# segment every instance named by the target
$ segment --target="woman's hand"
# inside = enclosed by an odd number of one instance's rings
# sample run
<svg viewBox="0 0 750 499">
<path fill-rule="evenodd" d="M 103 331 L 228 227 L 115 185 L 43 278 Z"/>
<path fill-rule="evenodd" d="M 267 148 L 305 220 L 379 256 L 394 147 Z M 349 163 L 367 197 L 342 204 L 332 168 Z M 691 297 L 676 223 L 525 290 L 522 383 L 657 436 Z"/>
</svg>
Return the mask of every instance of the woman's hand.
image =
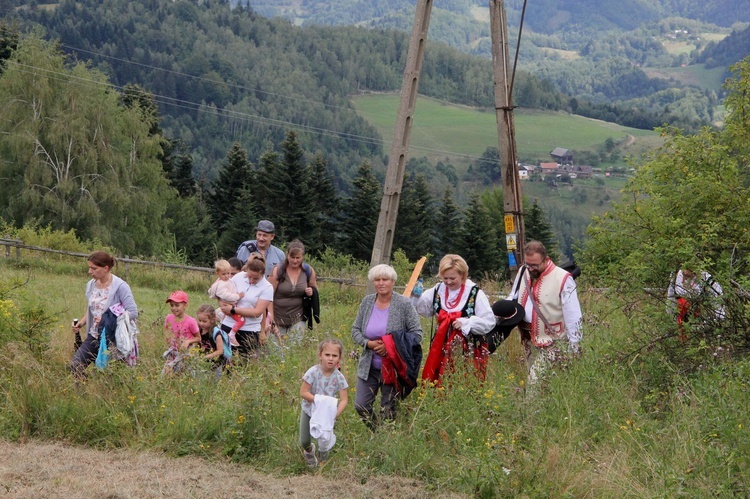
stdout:
<svg viewBox="0 0 750 499">
<path fill-rule="evenodd" d="M 219 307 L 221 310 L 225 315 L 226 316 L 230 315 L 232 307 L 232 304 L 230 304 L 226 302 L 221 301 Z"/>
<path fill-rule="evenodd" d="M 460 330 L 462 329 L 462 323 L 460 319 L 457 319 L 453 321 L 452 325 L 453 329 Z"/>
<path fill-rule="evenodd" d="M 313 288 L 308 286 L 308 287 L 305 288 L 305 294 L 309 297 L 311 297 L 313 294 Z"/>
<path fill-rule="evenodd" d="M 386 356 L 387 354 L 386 348 L 384 342 L 379 339 L 377 340 L 368 340 L 367 347 L 373 350 L 377 354 L 382 356 Z"/>
</svg>

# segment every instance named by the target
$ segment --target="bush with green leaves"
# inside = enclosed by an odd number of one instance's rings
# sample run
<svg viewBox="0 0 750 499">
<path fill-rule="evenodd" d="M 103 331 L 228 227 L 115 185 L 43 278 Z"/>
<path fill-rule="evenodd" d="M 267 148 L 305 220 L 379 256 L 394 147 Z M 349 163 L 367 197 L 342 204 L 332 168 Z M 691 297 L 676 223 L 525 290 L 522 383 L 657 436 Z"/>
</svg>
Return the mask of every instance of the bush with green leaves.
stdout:
<svg viewBox="0 0 750 499">
<path fill-rule="evenodd" d="M 584 274 L 602 287 L 610 287 L 633 324 L 633 335 L 638 341 L 629 354 L 634 355 L 657 348 L 678 370 L 693 370 L 705 364 L 720 350 L 746 354 L 750 349 L 749 287 L 750 283 L 750 209 L 750 148 L 746 139 L 750 133 L 750 57 L 733 67 L 733 78 L 725 85 L 729 93 L 726 102 L 728 113 L 725 127 L 720 130 L 705 128 L 692 136 L 672 128 L 661 129 L 666 144 L 639 165 L 624 189 L 622 199 L 605 215 L 595 218 L 589 230 L 582 259 L 585 265 Z M 699 321 L 681 331 L 665 306 L 665 291 L 670 280 L 680 268 L 709 272 L 724 289 L 723 300 L 727 313 L 726 319 L 718 320 L 704 313 Z"/>
</svg>

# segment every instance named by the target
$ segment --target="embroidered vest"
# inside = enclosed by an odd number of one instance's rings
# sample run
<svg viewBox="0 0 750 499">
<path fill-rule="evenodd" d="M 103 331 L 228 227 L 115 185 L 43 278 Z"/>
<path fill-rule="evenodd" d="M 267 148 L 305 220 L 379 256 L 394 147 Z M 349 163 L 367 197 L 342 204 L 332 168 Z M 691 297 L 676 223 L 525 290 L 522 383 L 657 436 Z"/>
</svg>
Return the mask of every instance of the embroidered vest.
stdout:
<svg viewBox="0 0 750 499">
<path fill-rule="evenodd" d="M 479 287 L 475 285 L 471 289 L 465 304 L 461 311 L 462 317 L 469 317 L 474 315 L 476 299 L 479 289 Z M 437 288 L 434 293 L 433 304 L 433 312 L 436 317 L 442 307 L 439 290 L 439 288 Z"/>
<path fill-rule="evenodd" d="M 530 334 L 532 343 L 538 347 L 546 347 L 552 345 L 557 340 L 566 337 L 566 332 L 560 295 L 567 278 L 572 278 L 569 272 L 551 263 L 529 290 L 530 278 L 527 273 L 523 278 L 519 290 L 519 303 L 526 308 L 530 292 L 540 310 L 551 326 L 552 330 L 548 330 L 544 322 L 535 309 L 532 308 L 532 321 L 530 325 Z"/>
</svg>

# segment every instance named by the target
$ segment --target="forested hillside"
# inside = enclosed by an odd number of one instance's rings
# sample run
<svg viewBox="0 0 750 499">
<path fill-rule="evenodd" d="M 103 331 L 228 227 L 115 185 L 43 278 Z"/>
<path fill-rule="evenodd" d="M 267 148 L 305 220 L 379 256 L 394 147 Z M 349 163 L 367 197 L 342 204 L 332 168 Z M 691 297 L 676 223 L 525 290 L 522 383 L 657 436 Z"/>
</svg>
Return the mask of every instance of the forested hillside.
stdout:
<svg viewBox="0 0 750 499">
<path fill-rule="evenodd" d="M 29 2 L 7 12 L 7 19 L 25 33 L 41 24 L 43 31 L 31 37 L 36 47 L 9 67 L 3 97 L 15 104 L 22 88 L 46 88 L 27 79 L 56 73 L 67 85 L 46 81 L 54 118 L 66 121 L 64 126 L 40 129 L 21 137 L 12 123 L 26 123 L 28 109 L 18 109 L 2 140 L 9 156 L 4 167 L 15 174 L 38 161 L 44 168 L 5 189 L 3 218 L 16 224 L 53 221 L 56 229 L 75 229 L 86 237 L 99 237 L 105 242 L 125 240 L 124 249 L 142 254 L 170 253 L 194 262 L 209 262 L 211 253 L 227 254 L 251 231 L 255 219 L 274 213 L 284 238 L 302 237 L 315 252 L 329 246 L 365 260 L 374 222 L 363 217 L 362 206 L 376 213 L 385 160 L 382 136 L 353 109 L 350 97 L 357 93 L 399 90 L 409 34 L 400 31 L 345 27 L 295 26 L 283 19 L 266 19 L 246 6 L 230 7 L 229 2 L 138 0 L 130 2 L 83 0 L 40 5 Z M 717 96 L 648 79 L 630 60 L 644 53 L 653 60 L 662 56 L 658 44 L 639 45 L 638 39 L 623 35 L 607 43 L 593 41 L 586 47 L 587 57 L 538 70 L 539 77 L 520 70 L 515 83 L 515 104 L 526 107 L 566 111 L 646 129 L 667 123 L 692 131 L 710 122 Z M 60 174 L 55 155 L 40 159 L 40 151 L 49 150 L 64 154 L 66 136 L 61 130 L 97 129 L 98 113 L 105 109 L 118 117 L 144 113 L 146 129 L 133 130 L 116 120 L 107 132 L 119 143 L 128 133 L 141 138 L 136 147 L 121 145 L 120 151 L 132 150 L 133 158 L 118 158 L 119 166 L 138 158 L 148 164 L 148 177 L 160 162 L 165 179 L 177 194 L 132 204 L 140 209 L 152 201 L 158 224 L 142 213 L 114 231 L 104 224 L 110 194 L 142 189 L 145 178 L 115 178 L 122 189 L 75 183 L 95 173 L 110 150 L 99 151 L 89 135 L 78 136 L 79 156 L 68 154 L 68 165 L 81 169 L 76 175 Z M 490 60 L 465 54 L 439 43 L 429 43 L 422 73 L 420 93 L 446 101 L 491 109 L 493 100 Z M 456 166 L 440 162 L 433 166 L 420 159 L 421 175 L 408 178 L 413 213 L 453 201 L 451 189 L 463 188 L 467 225 L 490 220 L 497 208 L 472 196 L 471 189 L 491 183 L 483 177 L 459 178 Z M 309 223 L 298 225 L 292 207 L 277 202 L 288 190 L 310 178 L 299 195 L 308 204 Z M 429 225 L 415 217 L 412 227 L 399 227 L 397 241 L 411 259 L 425 249 L 406 236 Z M 436 255 L 443 234 L 423 234 Z M 38 43 L 37 37 L 57 41 L 62 55 Z M 502 246 L 495 234 L 486 239 L 488 255 Z M 218 198 L 230 185 L 236 189 L 229 205 Z M 83 106 L 90 111 L 74 124 L 72 109 Z M 279 196 L 254 196 L 252 185 Z M 331 193 L 331 204 L 309 193 Z M 2 39 L 7 49 L 15 43 L 10 35 Z M 120 99 L 108 95 L 110 82 Z M 482 150 L 466 162 L 481 161 Z M 33 146 L 36 138 L 45 148 L 23 149 Z M 103 96 L 90 89 L 96 81 Z M 191 227 L 200 227 L 198 235 L 191 234 Z M 492 254 L 482 260 L 498 261 Z"/>
<path fill-rule="evenodd" d="M 282 141 L 287 127 L 299 129 L 301 143 L 312 153 L 325 153 L 339 189 L 347 190 L 357 165 L 364 159 L 372 160 L 376 173 L 382 172 L 383 155 L 382 138 L 354 112 L 347 98 L 357 92 L 397 91 L 400 87 L 409 35 L 395 30 L 371 30 L 352 27 L 295 27 L 280 19 L 267 19 L 241 6 L 230 10 L 226 2 L 103 1 L 87 0 L 35 7 L 30 5 L 15 12 L 24 27 L 36 22 L 44 26 L 50 38 L 60 40 L 62 50 L 81 60 L 90 60 L 119 86 L 135 82 L 154 94 L 163 118 L 161 125 L 167 136 L 180 142 L 180 147 L 191 154 L 198 175 L 213 179 L 217 163 L 235 141 L 241 142 L 254 162 L 271 144 Z M 688 90 L 669 90 L 673 85 L 647 77 L 620 48 L 637 44 L 632 39 L 605 46 L 591 42 L 586 49 L 591 56 L 577 61 L 554 61 L 533 69 L 539 76 L 519 71 L 513 100 L 522 107 L 569 111 L 630 126 L 648 129 L 667 123 L 693 130 L 711 122 L 715 98 Z M 438 43 L 429 44 L 420 84 L 420 93 L 450 102 L 491 108 L 493 100 L 490 60 L 465 55 Z M 467 2 L 445 2 L 455 10 Z"/>
</svg>

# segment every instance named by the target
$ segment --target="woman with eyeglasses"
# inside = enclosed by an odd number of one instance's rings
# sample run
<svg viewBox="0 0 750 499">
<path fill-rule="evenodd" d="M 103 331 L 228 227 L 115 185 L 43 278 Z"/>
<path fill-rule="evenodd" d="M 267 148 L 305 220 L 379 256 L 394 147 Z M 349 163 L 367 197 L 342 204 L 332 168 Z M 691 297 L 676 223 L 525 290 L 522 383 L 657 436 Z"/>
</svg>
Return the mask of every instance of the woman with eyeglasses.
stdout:
<svg viewBox="0 0 750 499">
<path fill-rule="evenodd" d="M 423 380 L 439 384 L 444 373 L 453 369 L 454 361 L 453 355 L 458 349 L 464 357 L 472 359 L 477 376 L 481 380 L 485 379 L 489 350 L 483 337 L 495 326 L 496 320 L 487 296 L 468 276 L 468 265 L 460 255 L 448 254 L 441 259 L 439 266 L 439 276 L 441 281 L 432 288 L 424 291 L 416 306 L 418 313 L 426 317 L 436 316 L 437 322 L 437 330 L 432 340 L 422 376 Z"/>
</svg>

